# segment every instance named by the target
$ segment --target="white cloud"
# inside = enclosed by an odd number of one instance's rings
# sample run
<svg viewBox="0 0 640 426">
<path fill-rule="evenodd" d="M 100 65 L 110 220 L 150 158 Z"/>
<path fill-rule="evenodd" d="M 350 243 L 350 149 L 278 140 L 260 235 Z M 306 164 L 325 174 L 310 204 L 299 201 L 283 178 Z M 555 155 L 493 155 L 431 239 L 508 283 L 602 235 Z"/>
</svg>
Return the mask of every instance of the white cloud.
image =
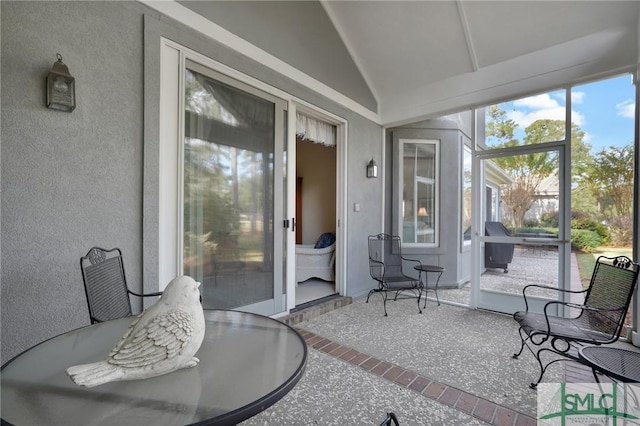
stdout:
<svg viewBox="0 0 640 426">
<path fill-rule="evenodd" d="M 552 109 L 558 107 L 559 103 L 555 100 L 551 98 L 550 94 L 542 94 L 540 95 L 532 96 L 514 101 L 514 105 L 518 107 L 525 107 L 535 109 Z"/>
<path fill-rule="evenodd" d="M 635 102 L 631 99 L 621 102 L 616 105 L 617 113 L 620 116 L 627 118 L 635 118 Z"/>
<path fill-rule="evenodd" d="M 543 119 L 556 120 L 565 120 L 566 116 L 566 110 L 564 105 L 561 105 L 555 97 L 549 94 L 542 94 L 517 100 L 513 102 L 514 107 L 522 109 L 515 109 L 507 113 L 508 117 L 513 120 L 523 129 L 524 129 L 537 120 Z M 583 114 L 573 110 L 572 113 L 572 121 L 581 127 L 585 123 L 585 118 Z M 572 92 L 572 101 L 579 104 L 584 98 L 585 92 Z M 563 100 L 563 98 L 558 99 Z"/>
<path fill-rule="evenodd" d="M 576 91 L 572 91 L 571 94 L 571 98 L 572 104 L 581 104 L 586 94 L 585 92 Z"/>
<path fill-rule="evenodd" d="M 519 110 L 514 110 L 507 113 L 508 118 L 513 120 L 523 129 L 524 129 L 537 120 L 543 119 L 556 120 L 565 120 L 566 116 L 566 111 L 564 106 L 559 106 L 559 105 L 552 108 L 540 109 L 527 112 Z M 572 113 L 572 121 L 581 127 L 585 123 L 584 115 L 574 110 Z"/>
</svg>

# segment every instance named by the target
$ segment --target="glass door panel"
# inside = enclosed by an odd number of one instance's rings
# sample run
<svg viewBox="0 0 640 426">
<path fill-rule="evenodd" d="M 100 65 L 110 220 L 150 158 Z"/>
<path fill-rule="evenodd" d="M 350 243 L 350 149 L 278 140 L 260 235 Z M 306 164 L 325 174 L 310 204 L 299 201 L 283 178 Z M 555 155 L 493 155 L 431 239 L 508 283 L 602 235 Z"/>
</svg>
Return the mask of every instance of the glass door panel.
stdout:
<svg viewBox="0 0 640 426">
<path fill-rule="evenodd" d="M 203 307 L 213 309 L 242 308 L 266 314 L 272 314 L 281 310 L 283 289 L 283 250 L 273 248 L 283 246 L 281 229 L 274 230 L 276 212 L 282 210 L 283 200 L 282 172 L 276 173 L 276 168 L 283 164 L 284 115 L 276 102 L 268 95 L 261 96 L 256 90 L 246 91 L 211 77 L 204 67 L 189 63 L 185 72 L 185 83 L 183 189 L 183 271 L 202 283 Z"/>
</svg>

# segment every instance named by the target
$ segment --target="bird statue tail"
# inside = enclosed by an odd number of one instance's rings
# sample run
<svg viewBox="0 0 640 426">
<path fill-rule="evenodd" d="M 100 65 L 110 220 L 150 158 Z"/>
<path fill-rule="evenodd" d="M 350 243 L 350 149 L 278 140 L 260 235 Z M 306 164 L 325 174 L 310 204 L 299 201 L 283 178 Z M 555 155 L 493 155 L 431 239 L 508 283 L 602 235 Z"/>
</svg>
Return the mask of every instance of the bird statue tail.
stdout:
<svg viewBox="0 0 640 426">
<path fill-rule="evenodd" d="M 86 387 L 92 387 L 112 381 L 119 380 L 122 376 L 123 372 L 121 367 L 110 364 L 106 361 L 97 362 L 69 367 L 66 371 L 73 381 L 78 385 Z"/>
</svg>

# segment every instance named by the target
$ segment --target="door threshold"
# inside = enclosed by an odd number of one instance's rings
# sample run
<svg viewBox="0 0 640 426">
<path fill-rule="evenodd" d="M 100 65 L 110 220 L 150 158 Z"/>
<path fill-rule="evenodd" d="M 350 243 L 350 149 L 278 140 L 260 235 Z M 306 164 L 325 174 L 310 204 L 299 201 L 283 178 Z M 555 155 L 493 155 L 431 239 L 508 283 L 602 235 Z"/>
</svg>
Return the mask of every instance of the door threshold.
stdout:
<svg viewBox="0 0 640 426">
<path fill-rule="evenodd" d="M 282 322 L 291 326 L 300 322 L 314 318 L 331 311 L 342 307 L 352 303 L 352 298 L 348 296 L 341 296 L 338 294 L 334 294 L 299 305 L 290 310 L 290 314 L 278 319 Z"/>
</svg>

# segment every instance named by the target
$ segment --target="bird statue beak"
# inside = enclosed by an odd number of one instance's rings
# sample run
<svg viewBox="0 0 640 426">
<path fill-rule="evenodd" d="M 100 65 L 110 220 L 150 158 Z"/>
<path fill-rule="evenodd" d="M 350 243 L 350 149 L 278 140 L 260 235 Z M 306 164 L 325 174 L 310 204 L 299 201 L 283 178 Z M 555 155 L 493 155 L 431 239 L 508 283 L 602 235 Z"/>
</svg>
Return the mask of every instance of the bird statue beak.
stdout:
<svg viewBox="0 0 640 426">
<path fill-rule="evenodd" d="M 201 282 L 197 281 L 196 282 L 196 286 L 198 289 L 201 285 Z"/>
</svg>

